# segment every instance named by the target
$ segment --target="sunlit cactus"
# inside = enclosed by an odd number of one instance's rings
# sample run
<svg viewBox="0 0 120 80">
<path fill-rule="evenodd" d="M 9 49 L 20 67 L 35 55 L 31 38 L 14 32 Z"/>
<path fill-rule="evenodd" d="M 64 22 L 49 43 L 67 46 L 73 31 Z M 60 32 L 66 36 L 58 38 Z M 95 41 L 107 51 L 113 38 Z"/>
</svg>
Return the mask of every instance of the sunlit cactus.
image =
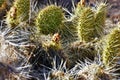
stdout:
<svg viewBox="0 0 120 80">
<path fill-rule="evenodd" d="M 64 17 L 62 9 L 60 7 L 53 5 L 49 5 L 51 6 L 48 6 L 41 10 L 38 15 L 36 19 L 36 22 L 35 22 L 39 32 L 45 34 L 53 34 L 59 31 L 60 27 L 61 29 L 62 22 L 64 19 Z"/>
<path fill-rule="evenodd" d="M 26 79 L 33 80 L 89 80 L 119 80 L 117 74 L 119 72 L 120 50 L 120 28 L 115 28 L 111 31 L 105 28 L 107 21 L 106 23 L 107 7 L 107 3 L 102 3 L 96 4 L 91 5 L 91 0 L 89 5 L 86 0 L 80 0 L 80 2 L 75 0 L 71 1 L 70 7 L 67 3 L 69 3 L 68 0 L 59 1 L 55 0 L 0 0 L 0 80 L 6 80 L 4 79 L 13 80 L 28 80 Z M 105 32 L 104 30 L 105 29 L 109 32 Z M 76 6 L 76 1 L 78 3 Z M 107 39 L 104 41 L 105 37 Z M 68 7 L 68 11 L 66 8 Z M 111 28 L 109 25 L 109 29 Z M 104 35 L 107 34 L 107 36 Z"/>
<path fill-rule="evenodd" d="M 95 30 L 97 31 L 98 37 L 102 37 L 104 33 L 105 24 L 107 12 L 107 4 L 103 3 L 101 3 L 97 6 L 97 10 L 95 12 Z"/>
<path fill-rule="evenodd" d="M 114 28 L 110 34 L 108 34 L 106 42 L 106 45 L 104 47 L 103 54 L 102 58 L 103 56 L 103 63 L 107 66 L 109 66 L 114 63 L 117 63 L 117 60 L 119 60 L 118 57 L 120 57 L 120 28 L 115 28 L 115 30 Z"/>
<path fill-rule="evenodd" d="M 7 24 L 11 27 L 14 27 L 18 25 L 19 23 L 29 20 L 30 8 L 30 0 L 16 0 L 10 10 L 6 16 L 6 20 Z"/>
<path fill-rule="evenodd" d="M 87 8 L 83 8 L 85 9 L 81 11 L 83 12 L 81 12 L 78 24 L 78 35 L 81 41 L 88 42 L 89 42 L 95 39 L 96 32 L 95 34 L 94 29 L 95 31 L 94 23 L 95 19 L 94 18 L 94 13 L 89 7 L 85 7 Z"/>
</svg>

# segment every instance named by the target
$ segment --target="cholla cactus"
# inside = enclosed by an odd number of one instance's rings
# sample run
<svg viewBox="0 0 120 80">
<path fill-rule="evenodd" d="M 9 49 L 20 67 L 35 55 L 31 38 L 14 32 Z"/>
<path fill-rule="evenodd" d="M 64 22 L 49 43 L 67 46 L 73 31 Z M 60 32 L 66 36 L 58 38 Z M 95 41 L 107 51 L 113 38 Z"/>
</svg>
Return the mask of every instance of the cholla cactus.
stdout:
<svg viewBox="0 0 120 80">
<path fill-rule="evenodd" d="M 108 36 L 106 43 L 105 47 L 104 45 L 103 55 L 102 58 L 103 56 L 103 63 L 108 66 L 115 62 L 116 64 L 117 57 L 120 57 L 120 28 L 115 28 L 115 30 L 114 28 L 110 34 L 108 34 L 107 38 Z"/>
<path fill-rule="evenodd" d="M 98 33 L 98 37 L 102 37 L 104 33 L 105 24 L 107 11 L 107 5 L 104 3 L 100 3 L 97 7 L 97 9 L 95 13 L 95 31 L 98 31 L 95 33 Z"/>
<path fill-rule="evenodd" d="M 94 18 L 94 12 L 88 7 L 87 7 L 83 9 L 80 15 L 79 21 L 78 24 L 78 35 L 81 41 L 88 42 L 94 40 L 95 38 L 96 33 L 93 31 L 95 30 L 94 23 L 95 19 Z"/>
<path fill-rule="evenodd" d="M 16 0 L 8 13 L 6 17 L 6 21 L 8 25 L 14 27 L 20 23 L 20 22 L 27 21 L 29 19 L 30 5 L 30 0 Z"/>
<path fill-rule="evenodd" d="M 48 6 L 40 11 L 36 19 L 36 25 L 40 33 L 47 34 L 53 34 L 59 31 L 60 27 L 61 29 L 62 22 L 64 18 L 63 12 L 61 8 L 57 6 L 53 5 L 49 5 L 51 6 Z"/>
</svg>

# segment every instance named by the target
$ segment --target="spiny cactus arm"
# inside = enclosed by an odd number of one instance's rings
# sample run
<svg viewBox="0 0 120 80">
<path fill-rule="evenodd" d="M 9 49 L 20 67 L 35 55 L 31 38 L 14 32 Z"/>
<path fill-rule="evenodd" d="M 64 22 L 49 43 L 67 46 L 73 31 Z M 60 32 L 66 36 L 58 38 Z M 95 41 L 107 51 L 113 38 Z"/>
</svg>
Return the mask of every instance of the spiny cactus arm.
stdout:
<svg viewBox="0 0 120 80">
<path fill-rule="evenodd" d="M 111 33 L 111 34 L 108 35 L 108 40 L 105 42 L 107 42 L 105 47 L 103 51 L 103 57 L 102 55 L 103 59 L 103 63 L 108 66 L 115 62 L 116 61 L 116 57 L 120 57 L 118 56 L 120 53 L 120 29 L 119 28 L 115 28 Z"/>
<path fill-rule="evenodd" d="M 36 25 L 38 29 L 40 32 L 40 33 L 47 34 L 52 33 L 53 34 L 57 32 L 58 32 L 59 28 L 60 29 L 62 22 L 62 21 L 64 18 L 64 16 L 61 8 L 57 6 L 53 5 L 49 5 L 51 6 L 48 6 L 40 11 L 36 19 Z"/>
<path fill-rule="evenodd" d="M 89 8 L 83 8 L 85 9 L 81 12 L 78 24 L 78 28 L 77 26 L 78 30 L 78 35 L 81 41 L 88 42 L 92 40 L 94 40 L 96 32 L 95 34 L 94 32 L 94 28 L 95 30 L 94 25 L 94 15 L 93 11 Z"/>
<path fill-rule="evenodd" d="M 29 19 L 30 9 L 30 0 L 16 0 L 13 4 L 13 5 L 10 9 L 10 10 L 6 16 L 6 23 L 7 23 L 9 27 L 14 27 L 18 25 L 20 23 L 24 21 L 27 21 Z"/>
<path fill-rule="evenodd" d="M 16 6 L 17 12 L 16 10 L 17 18 L 20 18 L 20 21 L 24 21 L 29 19 L 30 7 L 30 0 L 16 0 L 16 2 L 14 4 L 15 8 Z"/>
</svg>

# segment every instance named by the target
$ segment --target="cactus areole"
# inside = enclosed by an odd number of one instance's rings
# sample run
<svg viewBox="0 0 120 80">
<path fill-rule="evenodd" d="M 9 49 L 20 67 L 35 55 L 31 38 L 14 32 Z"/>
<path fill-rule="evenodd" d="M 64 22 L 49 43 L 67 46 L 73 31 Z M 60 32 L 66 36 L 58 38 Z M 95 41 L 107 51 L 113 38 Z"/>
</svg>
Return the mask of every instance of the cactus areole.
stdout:
<svg viewBox="0 0 120 80">
<path fill-rule="evenodd" d="M 36 25 L 40 33 L 45 34 L 53 34 L 57 32 L 59 32 L 57 31 L 61 28 L 62 22 L 62 21 L 64 18 L 62 9 L 60 7 L 53 5 L 49 5 L 51 6 L 48 6 L 40 11 L 36 19 Z"/>
</svg>

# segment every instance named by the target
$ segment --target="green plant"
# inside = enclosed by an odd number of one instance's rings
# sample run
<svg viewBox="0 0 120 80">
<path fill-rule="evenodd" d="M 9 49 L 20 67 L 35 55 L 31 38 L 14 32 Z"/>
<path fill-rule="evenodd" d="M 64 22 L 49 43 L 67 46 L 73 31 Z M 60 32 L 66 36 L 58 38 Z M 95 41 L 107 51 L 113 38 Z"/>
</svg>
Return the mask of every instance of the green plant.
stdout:
<svg viewBox="0 0 120 80">
<path fill-rule="evenodd" d="M 29 19 L 30 7 L 30 0 L 16 0 L 13 5 L 10 9 L 10 10 L 7 15 L 6 17 L 6 21 L 9 26 L 14 27 L 18 25 L 20 23 L 28 20 Z"/>
<path fill-rule="evenodd" d="M 110 34 L 108 34 L 106 42 L 106 45 L 104 47 L 103 54 L 102 58 L 103 56 L 103 63 L 108 66 L 110 65 L 118 59 L 115 58 L 119 57 L 120 53 L 120 28 L 115 28 L 115 30 L 114 28 Z"/>
<path fill-rule="evenodd" d="M 37 18 L 36 19 L 36 23 L 35 21 L 38 30 L 40 33 L 47 34 L 53 34 L 57 32 L 61 29 L 62 22 L 64 19 L 64 17 L 62 9 L 60 7 L 53 5 L 49 5 L 51 6 L 48 6 L 41 10 L 38 14 Z"/>
<path fill-rule="evenodd" d="M 81 41 L 85 42 L 89 42 L 95 39 L 96 32 L 95 34 L 94 29 L 95 31 L 94 23 L 95 19 L 94 18 L 94 12 L 90 9 L 92 8 L 86 7 L 85 7 L 82 11 L 79 18 L 78 27 L 77 26 L 78 30 L 78 35 Z"/>
</svg>

